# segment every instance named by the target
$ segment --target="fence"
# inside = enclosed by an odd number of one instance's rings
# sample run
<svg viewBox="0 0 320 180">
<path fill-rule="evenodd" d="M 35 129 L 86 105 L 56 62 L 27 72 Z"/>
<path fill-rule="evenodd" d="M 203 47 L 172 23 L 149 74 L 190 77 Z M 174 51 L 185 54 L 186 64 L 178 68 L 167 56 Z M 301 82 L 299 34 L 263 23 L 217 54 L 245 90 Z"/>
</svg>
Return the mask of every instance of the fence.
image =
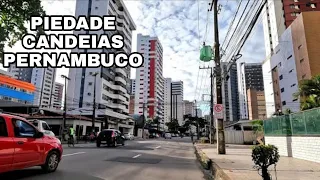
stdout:
<svg viewBox="0 0 320 180">
<path fill-rule="evenodd" d="M 226 144 L 251 144 L 256 140 L 256 136 L 253 131 L 240 131 L 230 130 L 226 130 L 225 133 L 225 140 Z"/>
<path fill-rule="evenodd" d="M 314 109 L 288 115 L 286 115 L 275 117 L 265 120 L 264 121 L 264 132 L 267 137 L 269 135 L 274 136 L 281 136 L 302 135 L 320 135 L 320 108 L 316 108 L 318 109 Z"/>
</svg>

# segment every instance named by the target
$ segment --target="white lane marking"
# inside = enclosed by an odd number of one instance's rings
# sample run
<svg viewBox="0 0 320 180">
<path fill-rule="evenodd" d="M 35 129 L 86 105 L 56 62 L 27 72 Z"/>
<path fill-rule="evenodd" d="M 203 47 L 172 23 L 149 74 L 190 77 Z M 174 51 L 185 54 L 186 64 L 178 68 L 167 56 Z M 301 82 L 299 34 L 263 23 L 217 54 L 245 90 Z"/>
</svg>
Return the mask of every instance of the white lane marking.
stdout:
<svg viewBox="0 0 320 180">
<path fill-rule="evenodd" d="M 162 146 L 157 146 L 156 149 L 160 148 Z"/>
<path fill-rule="evenodd" d="M 75 155 L 87 153 L 85 152 L 76 152 L 78 153 L 67 154 L 61 155 L 64 156 L 62 157 Z"/>
<path fill-rule="evenodd" d="M 139 158 L 137 157 L 141 156 L 141 154 L 139 154 L 133 157 L 131 158 Z"/>
</svg>

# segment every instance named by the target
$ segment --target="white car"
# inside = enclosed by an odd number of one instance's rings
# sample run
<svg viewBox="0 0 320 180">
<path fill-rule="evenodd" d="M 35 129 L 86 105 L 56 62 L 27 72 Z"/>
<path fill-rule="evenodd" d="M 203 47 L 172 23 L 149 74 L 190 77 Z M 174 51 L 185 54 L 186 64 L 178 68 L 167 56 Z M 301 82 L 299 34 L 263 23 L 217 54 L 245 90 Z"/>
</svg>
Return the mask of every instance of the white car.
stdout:
<svg viewBox="0 0 320 180">
<path fill-rule="evenodd" d="M 55 135 L 51 130 L 50 126 L 44 121 L 40 120 L 29 120 L 30 124 L 31 123 L 36 127 L 37 127 L 38 130 L 49 136 L 51 136 L 55 137 Z"/>
<path fill-rule="evenodd" d="M 172 138 L 171 133 L 165 133 L 165 139 L 171 139 Z"/>
<path fill-rule="evenodd" d="M 131 133 L 124 133 L 124 137 L 128 140 L 133 140 L 134 139 L 134 135 Z"/>
</svg>

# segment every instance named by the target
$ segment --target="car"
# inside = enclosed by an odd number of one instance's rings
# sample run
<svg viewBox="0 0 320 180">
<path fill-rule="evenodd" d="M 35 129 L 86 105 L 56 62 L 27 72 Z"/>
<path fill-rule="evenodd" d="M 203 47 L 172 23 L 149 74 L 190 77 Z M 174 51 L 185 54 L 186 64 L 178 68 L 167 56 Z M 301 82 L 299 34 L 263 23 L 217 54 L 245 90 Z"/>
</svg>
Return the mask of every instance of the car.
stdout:
<svg viewBox="0 0 320 180">
<path fill-rule="evenodd" d="M 8 114 L 9 113 L 0 113 L 0 173 L 18 170 L 27 168 L 35 166 L 41 166 L 42 170 L 48 173 L 56 171 L 60 162 L 62 158 L 63 150 L 60 140 L 55 137 L 47 135 L 42 132 L 24 118 Z"/>
<path fill-rule="evenodd" d="M 171 133 L 165 133 L 165 139 L 171 139 L 172 138 Z"/>
<path fill-rule="evenodd" d="M 51 131 L 51 127 L 44 121 L 35 119 L 36 120 L 29 120 L 29 122 L 33 124 L 36 128 L 37 127 L 38 130 L 49 136 L 53 136 L 54 138 L 55 134 Z"/>
<path fill-rule="evenodd" d="M 134 139 L 134 135 L 131 133 L 124 133 L 124 137 L 128 140 L 133 140 Z"/>
<path fill-rule="evenodd" d="M 124 146 L 125 144 L 125 138 L 121 132 L 117 130 L 113 129 L 104 129 L 106 130 L 102 130 L 97 137 L 96 142 L 96 146 L 99 147 L 102 145 L 106 145 L 116 147 L 120 144 Z"/>
</svg>

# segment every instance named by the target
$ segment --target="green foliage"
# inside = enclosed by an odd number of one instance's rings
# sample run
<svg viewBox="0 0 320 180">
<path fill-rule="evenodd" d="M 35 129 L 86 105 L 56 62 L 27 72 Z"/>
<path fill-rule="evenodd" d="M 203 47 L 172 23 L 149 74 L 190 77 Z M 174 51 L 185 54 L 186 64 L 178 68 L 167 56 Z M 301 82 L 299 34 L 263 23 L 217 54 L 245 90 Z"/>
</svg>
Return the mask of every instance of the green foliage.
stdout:
<svg viewBox="0 0 320 180">
<path fill-rule="evenodd" d="M 11 48 L 17 41 L 21 40 L 24 35 L 28 32 L 27 28 L 25 27 L 25 23 L 29 21 L 30 16 L 44 16 L 45 12 L 41 4 L 41 0 L 2 0 L 0 3 L 0 63 L 2 63 L 2 55 L 4 51 L 4 48 L 6 44 Z M 43 29 L 39 28 L 34 34 L 38 35 L 44 33 Z"/>
<path fill-rule="evenodd" d="M 288 108 L 286 109 L 284 114 L 287 115 L 291 114 L 292 113 L 291 109 Z"/>
<path fill-rule="evenodd" d="M 252 122 L 251 120 L 252 127 L 253 125 L 253 130 L 255 133 L 256 134 L 260 132 L 263 132 L 263 121 L 261 120 L 253 120 Z"/>
<path fill-rule="evenodd" d="M 277 165 L 275 164 L 279 161 L 280 155 L 279 157 L 278 149 L 276 146 L 272 145 L 257 145 L 259 146 L 254 146 L 252 152 L 252 159 L 255 165 L 254 168 L 258 170 L 258 171 L 261 170 L 262 172 L 261 176 L 263 177 L 263 180 L 272 180 L 268 171 L 268 167 L 271 165 Z"/>
<path fill-rule="evenodd" d="M 178 120 L 174 119 L 170 122 L 168 122 L 167 121 L 166 126 L 168 126 L 168 129 L 171 131 L 176 131 L 178 129 L 179 125 Z"/>
<path fill-rule="evenodd" d="M 294 94 L 295 99 L 296 98 L 300 98 L 301 102 L 301 110 L 305 110 L 314 108 L 319 107 L 320 107 L 320 75 L 316 75 L 318 76 L 314 76 L 312 79 L 302 80 L 300 83 L 298 92 Z"/>
</svg>

